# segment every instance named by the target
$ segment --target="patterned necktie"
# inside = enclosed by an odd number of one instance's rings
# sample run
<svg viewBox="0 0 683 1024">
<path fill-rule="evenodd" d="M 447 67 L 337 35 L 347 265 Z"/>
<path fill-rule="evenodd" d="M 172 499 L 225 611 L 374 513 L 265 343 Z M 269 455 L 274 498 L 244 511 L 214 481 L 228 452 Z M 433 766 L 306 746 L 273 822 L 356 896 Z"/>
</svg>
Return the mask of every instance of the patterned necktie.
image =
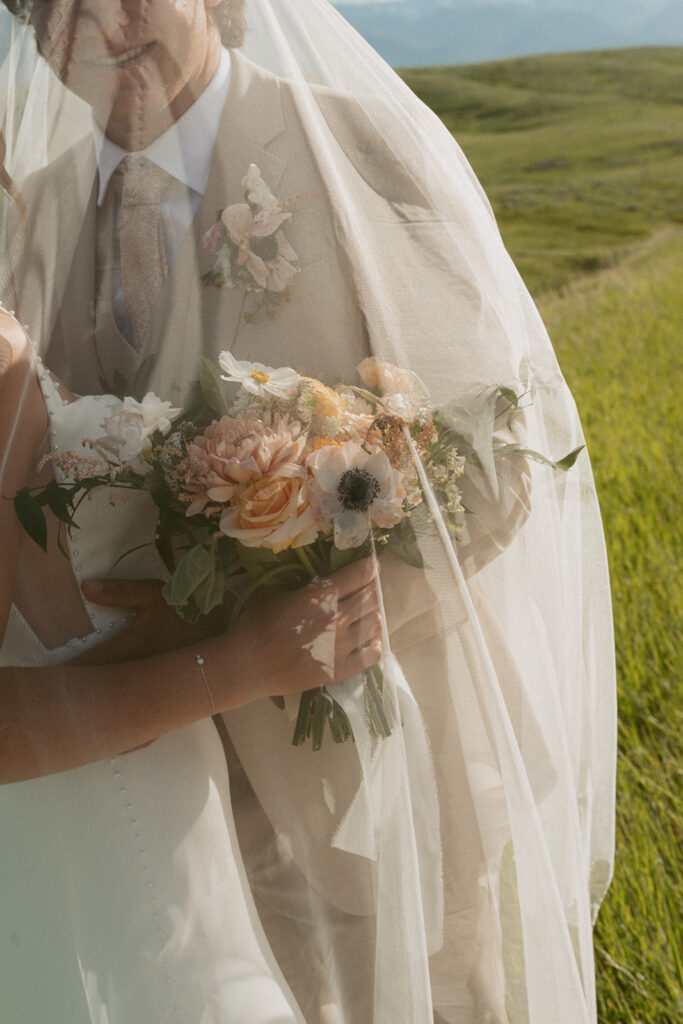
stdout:
<svg viewBox="0 0 683 1024">
<path fill-rule="evenodd" d="M 154 310 L 168 272 L 166 249 L 160 212 L 160 200 L 170 176 L 143 156 L 129 156 L 123 159 L 116 172 L 122 174 L 120 222 L 120 251 L 122 284 L 130 328 L 130 342 L 139 351 L 149 331 Z"/>
</svg>

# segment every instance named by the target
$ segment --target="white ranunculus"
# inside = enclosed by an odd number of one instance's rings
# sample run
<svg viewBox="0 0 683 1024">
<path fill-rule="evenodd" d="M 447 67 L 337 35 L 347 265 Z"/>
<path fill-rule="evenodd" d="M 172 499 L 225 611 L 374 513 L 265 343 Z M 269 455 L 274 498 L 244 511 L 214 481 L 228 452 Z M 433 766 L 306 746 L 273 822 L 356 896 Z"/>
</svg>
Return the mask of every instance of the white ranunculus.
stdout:
<svg viewBox="0 0 683 1024">
<path fill-rule="evenodd" d="M 117 445 L 119 458 L 125 463 L 135 463 L 143 453 L 151 448 L 151 443 L 144 429 L 143 418 L 139 413 L 129 409 L 121 408 L 119 412 L 104 420 L 102 424 L 108 438 Z"/>
<path fill-rule="evenodd" d="M 173 408 L 170 402 L 162 400 L 152 392 L 147 392 L 141 403 L 130 397 L 125 397 L 123 405 L 123 411 L 138 414 L 141 418 L 143 433 L 148 438 L 158 430 L 164 436 L 168 434 L 171 428 L 172 421 L 182 413 L 182 408 Z"/>
</svg>

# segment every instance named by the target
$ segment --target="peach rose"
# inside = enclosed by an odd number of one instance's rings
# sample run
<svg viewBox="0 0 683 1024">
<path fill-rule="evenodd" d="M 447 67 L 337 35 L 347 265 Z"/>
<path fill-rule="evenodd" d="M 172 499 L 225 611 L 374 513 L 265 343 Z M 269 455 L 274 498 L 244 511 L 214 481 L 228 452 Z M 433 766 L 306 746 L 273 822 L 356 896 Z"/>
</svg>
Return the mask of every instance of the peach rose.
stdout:
<svg viewBox="0 0 683 1024">
<path fill-rule="evenodd" d="M 291 547 L 297 547 L 312 543 L 316 539 L 317 529 L 309 503 L 306 482 L 298 477 L 267 477 L 256 481 L 243 490 L 221 517 L 220 528 L 223 533 L 249 547 L 266 547 L 276 553 Z"/>
<path fill-rule="evenodd" d="M 223 417 L 220 421 L 215 421 L 187 445 L 188 457 L 185 469 L 185 490 L 196 496 L 188 507 L 187 515 L 192 515 L 202 511 L 209 502 L 226 503 L 253 481 L 262 477 L 275 475 L 289 477 L 303 474 L 301 459 L 306 439 L 300 435 L 301 424 L 277 413 L 270 424 L 250 415 L 240 418 Z"/>
</svg>

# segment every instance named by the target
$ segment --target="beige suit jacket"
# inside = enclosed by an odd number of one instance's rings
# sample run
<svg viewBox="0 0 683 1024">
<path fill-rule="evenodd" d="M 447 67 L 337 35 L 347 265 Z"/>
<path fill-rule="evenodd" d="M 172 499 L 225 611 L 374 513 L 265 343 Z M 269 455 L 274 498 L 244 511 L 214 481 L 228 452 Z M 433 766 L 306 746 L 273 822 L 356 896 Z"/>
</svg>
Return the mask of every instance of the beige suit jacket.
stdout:
<svg viewBox="0 0 683 1024">
<path fill-rule="evenodd" d="M 28 239 L 41 241 L 27 248 L 28 258 L 17 265 L 15 305 L 39 342 L 48 366 L 78 393 L 98 393 L 117 371 L 129 379 L 146 356 L 157 354 L 156 391 L 173 400 L 196 375 L 199 351 L 211 356 L 228 347 L 238 357 L 293 367 L 331 383 L 351 379 L 354 366 L 367 354 L 392 352 L 387 321 L 362 273 L 352 238 L 354 225 L 347 214 L 348 199 L 369 218 L 384 224 L 393 257 L 401 266 L 400 240 L 420 234 L 434 239 L 430 275 L 443 274 L 442 309 L 434 307 L 435 322 L 449 323 L 448 298 L 454 283 L 439 234 L 440 226 L 412 177 L 397 170 L 390 151 L 356 101 L 321 89 L 314 94 L 323 117 L 316 133 L 304 130 L 305 93 L 259 69 L 236 51 L 230 92 L 223 114 L 205 197 L 179 252 L 159 302 L 155 323 L 142 351 L 136 353 L 110 322 L 95 327 L 95 277 L 96 163 L 90 139 L 77 145 L 26 187 Z M 316 891 L 344 913 L 371 914 L 375 881 L 373 862 L 332 848 L 332 839 L 360 781 L 354 745 L 336 746 L 328 742 L 320 753 L 291 747 L 292 722 L 268 701 L 253 703 L 223 716 L 241 766 L 232 764 L 236 818 L 247 865 L 266 890 L 282 865 L 294 862 Z M 424 574 L 395 561 L 384 570 L 383 583 L 392 643 L 421 704 L 443 788 L 442 831 L 449 853 L 445 866 L 446 891 L 454 905 L 472 898 L 482 860 L 455 720 L 448 709 L 446 638 L 457 625 L 459 610 L 444 614 Z M 300 207 L 285 231 L 299 257 L 301 270 L 292 287 L 292 298 L 277 320 L 247 324 L 242 317 L 242 291 L 202 287 L 199 277 L 213 262 L 200 241 L 221 207 L 243 200 L 242 177 L 254 162 L 277 197 L 301 196 Z M 501 549 L 523 520 L 529 503 L 524 474 L 512 482 L 498 512 L 500 530 L 492 550 Z M 262 854 L 273 826 L 279 837 L 265 866 Z M 441 355 L 438 346 L 424 358 L 433 360 L 437 380 Z M 330 156 L 341 162 L 342 175 L 330 173 Z M 510 699 L 513 717 L 518 681 L 512 679 Z M 172 351 L 169 371 L 163 356 Z"/>
</svg>

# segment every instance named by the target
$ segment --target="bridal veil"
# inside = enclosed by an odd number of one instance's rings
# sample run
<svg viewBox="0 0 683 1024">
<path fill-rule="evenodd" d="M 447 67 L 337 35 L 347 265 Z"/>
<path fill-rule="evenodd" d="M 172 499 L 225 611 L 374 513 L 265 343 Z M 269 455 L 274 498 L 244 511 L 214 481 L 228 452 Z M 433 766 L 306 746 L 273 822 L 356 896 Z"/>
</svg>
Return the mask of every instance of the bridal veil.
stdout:
<svg viewBox="0 0 683 1024">
<path fill-rule="evenodd" d="M 424 509 L 415 538 L 421 568 L 388 554 L 380 559 L 385 629 L 384 701 L 395 727 L 383 741 L 368 735 L 361 714 L 354 743 L 293 747 L 291 714 L 266 701 L 224 715 L 235 818 L 250 886 L 270 944 L 309 1024 L 588 1024 L 596 1020 L 591 926 L 612 874 L 615 745 L 614 668 L 609 590 L 601 521 L 587 452 L 565 473 L 523 454 L 524 450 L 558 460 L 582 444 L 580 420 L 541 320 L 502 243 L 491 208 L 462 151 L 438 119 L 325 0 L 245 0 L 245 41 L 241 43 L 242 15 L 228 0 L 214 8 L 231 54 L 230 81 L 204 197 L 180 246 L 149 337 L 141 351 L 105 339 L 97 323 L 98 179 L 90 106 L 65 88 L 37 52 L 32 28 L 3 11 L 0 117 L 7 148 L 5 164 L 20 196 L 3 198 L 2 298 L 24 322 L 46 364 L 78 394 L 107 390 L 115 374 L 130 381 L 146 359 L 150 389 L 180 406 L 204 354 L 215 361 L 221 352 L 335 383 L 359 383 L 355 367 L 370 355 L 418 375 L 434 406 L 458 408 L 466 462 L 462 479 L 463 523 L 454 534 L 423 471 Z M 293 276 L 278 311 L 251 308 L 243 289 L 206 285 L 217 257 L 203 242 L 220 209 L 245 201 L 244 179 L 252 165 L 290 215 L 282 226 Z M 77 0 L 53 0 L 51 17 L 63 18 L 67 62 L 70 8 Z M 175 0 L 149 0 L 150 16 L 167 6 Z"/>
</svg>

